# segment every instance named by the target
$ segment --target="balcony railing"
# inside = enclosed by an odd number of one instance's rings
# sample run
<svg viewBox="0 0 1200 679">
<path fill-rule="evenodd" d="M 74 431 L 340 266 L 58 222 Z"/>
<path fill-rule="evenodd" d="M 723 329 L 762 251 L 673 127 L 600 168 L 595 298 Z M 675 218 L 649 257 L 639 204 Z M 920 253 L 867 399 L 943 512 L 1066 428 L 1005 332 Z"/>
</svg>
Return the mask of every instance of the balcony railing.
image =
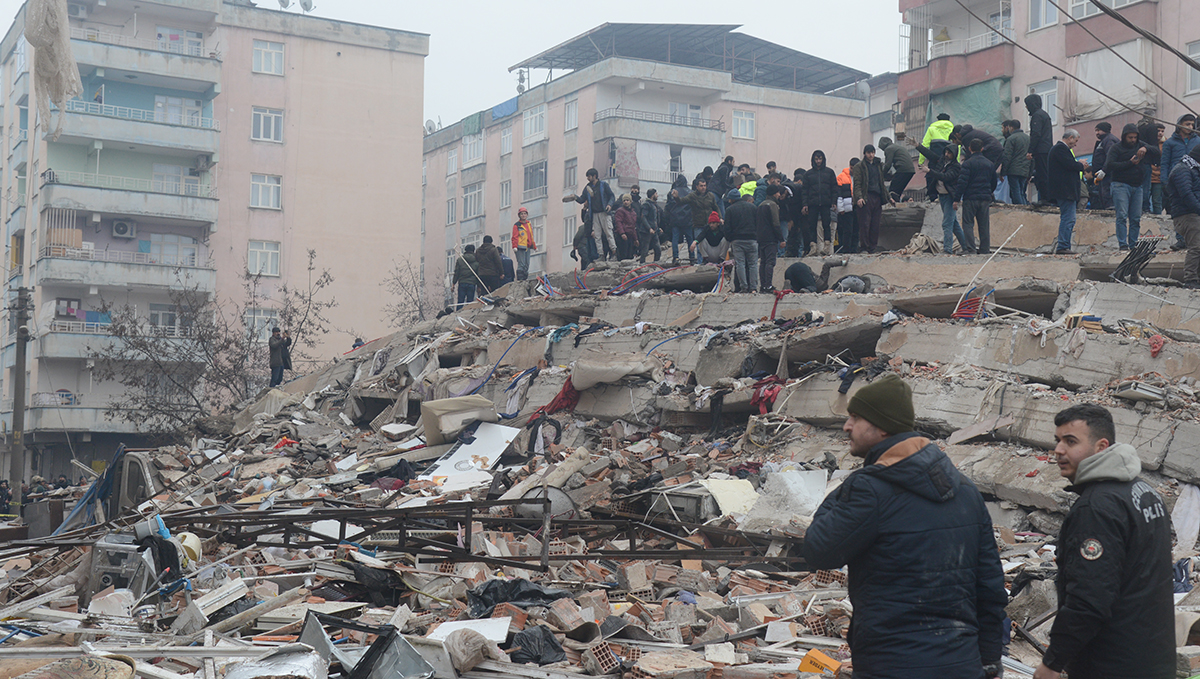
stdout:
<svg viewBox="0 0 1200 679">
<path fill-rule="evenodd" d="M 725 131 L 726 127 L 723 121 L 686 116 L 672 115 L 663 113 L 621 108 L 612 108 L 599 111 L 594 116 L 595 122 L 611 118 L 620 118 L 662 123 L 684 126 Z"/>
<path fill-rule="evenodd" d="M 656 170 L 640 169 L 638 175 L 640 181 L 661 183 L 671 185 L 678 177 L 683 176 L 686 178 L 686 174 L 681 172 Z"/>
<path fill-rule="evenodd" d="M 50 332 L 103 335 L 109 335 L 111 326 L 109 323 L 75 321 L 54 320 L 50 326 Z M 192 328 L 176 326 L 150 325 L 152 331 L 145 334 L 153 336 L 171 338 L 184 338 L 193 336 Z"/>
<path fill-rule="evenodd" d="M 73 406 L 80 405 L 80 398 L 76 395 L 68 391 L 62 391 L 58 392 L 39 392 L 31 394 L 30 407 L 50 407 Z"/>
<path fill-rule="evenodd" d="M 526 202 L 546 197 L 547 193 L 547 186 L 542 186 L 529 189 L 523 190 L 523 202 Z"/>
<path fill-rule="evenodd" d="M 931 59 L 947 56 L 965 54 L 982 50 L 994 46 L 1007 43 L 1001 36 L 991 30 L 989 32 L 966 39 L 959 39 L 935 42 L 931 45 L 930 54 Z M 1013 35 L 1012 28 L 1000 29 L 1010 39 Z"/>
<path fill-rule="evenodd" d="M 66 102 L 66 111 L 71 112 L 137 121 L 159 123 L 220 131 L 220 124 L 218 120 L 191 114 L 144 110 L 103 104 L 75 99 Z"/>
<path fill-rule="evenodd" d="M 13 128 L 10 132 L 9 136 L 14 145 L 22 141 L 26 141 L 28 138 L 28 133 L 27 129 L 19 129 Z"/>
<path fill-rule="evenodd" d="M 71 171 L 61 172 L 47 169 L 42 175 L 44 184 L 63 184 L 155 193 L 212 198 L 217 198 L 216 186 L 175 180 L 149 180 Z"/>
<path fill-rule="evenodd" d="M 175 267 L 200 268 L 199 261 L 199 254 L 164 254 L 105 249 L 99 250 L 92 248 L 79 248 L 60 245 L 52 245 L 41 248 L 41 258 L 49 257 L 82 260 L 152 265 Z"/>
<path fill-rule="evenodd" d="M 197 44 L 181 41 L 166 41 L 154 39 L 143 39 L 112 33 L 105 32 L 90 28 L 72 27 L 70 38 L 126 47 L 166 52 L 187 56 L 198 57 L 215 56 L 205 52 L 203 43 Z"/>
</svg>

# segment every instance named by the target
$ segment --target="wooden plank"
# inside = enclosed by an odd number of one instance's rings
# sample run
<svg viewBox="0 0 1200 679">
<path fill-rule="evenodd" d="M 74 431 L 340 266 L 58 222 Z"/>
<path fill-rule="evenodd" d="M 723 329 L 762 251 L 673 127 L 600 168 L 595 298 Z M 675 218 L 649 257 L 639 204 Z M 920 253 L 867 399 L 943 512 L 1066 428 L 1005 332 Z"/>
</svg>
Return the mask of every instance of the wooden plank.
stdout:
<svg viewBox="0 0 1200 679">
<path fill-rule="evenodd" d="M 76 589 L 76 585 L 67 585 L 47 593 L 19 603 L 0 609 L 0 620 L 7 619 L 32 610 L 56 599 L 73 595 Z"/>
</svg>

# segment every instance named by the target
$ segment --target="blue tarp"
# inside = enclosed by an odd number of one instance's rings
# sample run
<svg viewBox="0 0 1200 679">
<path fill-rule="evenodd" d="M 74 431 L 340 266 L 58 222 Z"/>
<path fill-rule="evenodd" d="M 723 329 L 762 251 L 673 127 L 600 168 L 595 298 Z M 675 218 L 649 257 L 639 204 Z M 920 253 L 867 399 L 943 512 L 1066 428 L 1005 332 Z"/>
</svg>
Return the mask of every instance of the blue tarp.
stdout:
<svg viewBox="0 0 1200 679">
<path fill-rule="evenodd" d="M 492 112 L 492 120 L 496 120 L 502 118 L 515 114 L 518 109 L 518 96 L 493 107 Z"/>
<path fill-rule="evenodd" d="M 104 473 L 90 485 L 85 494 L 76 504 L 70 513 L 63 522 L 50 536 L 56 536 L 65 531 L 96 524 L 96 509 L 97 505 L 106 501 L 112 493 L 115 476 L 125 453 L 125 444 L 119 444 L 114 456 Z"/>
</svg>

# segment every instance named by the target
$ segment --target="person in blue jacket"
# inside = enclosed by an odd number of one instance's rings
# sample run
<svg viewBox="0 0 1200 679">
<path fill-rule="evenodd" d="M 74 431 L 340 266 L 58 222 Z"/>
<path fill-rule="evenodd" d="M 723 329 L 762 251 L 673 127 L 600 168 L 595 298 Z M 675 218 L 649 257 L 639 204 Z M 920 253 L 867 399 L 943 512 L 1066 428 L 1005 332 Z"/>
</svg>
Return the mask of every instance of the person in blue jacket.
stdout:
<svg viewBox="0 0 1200 679">
<path fill-rule="evenodd" d="M 863 459 L 863 466 L 849 475 L 822 503 L 806 533 L 803 552 L 809 567 L 823 569 L 848 568 L 848 588 L 855 615 L 848 640 L 852 655 L 854 679 L 982 679 L 1000 676 L 1004 609 L 1008 599 L 990 517 L 981 494 L 936 445 L 916 432 L 911 388 L 892 372 L 861 388 L 850 398 L 844 430 L 849 433 L 850 454 Z"/>
</svg>

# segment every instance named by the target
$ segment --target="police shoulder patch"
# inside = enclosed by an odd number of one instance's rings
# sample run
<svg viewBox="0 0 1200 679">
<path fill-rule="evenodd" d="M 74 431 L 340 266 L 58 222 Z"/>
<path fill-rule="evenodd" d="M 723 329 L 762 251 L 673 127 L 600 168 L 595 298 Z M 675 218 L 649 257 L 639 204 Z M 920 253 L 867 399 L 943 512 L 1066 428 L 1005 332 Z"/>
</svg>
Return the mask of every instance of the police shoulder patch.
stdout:
<svg viewBox="0 0 1200 679">
<path fill-rule="evenodd" d="M 1103 546 L 1097 539 L 1091 538 L 1084 541 L 1079 549 L 1082 557 L 1088 560 L 1097 560 L 1103 553 Z"/>
</svg>

